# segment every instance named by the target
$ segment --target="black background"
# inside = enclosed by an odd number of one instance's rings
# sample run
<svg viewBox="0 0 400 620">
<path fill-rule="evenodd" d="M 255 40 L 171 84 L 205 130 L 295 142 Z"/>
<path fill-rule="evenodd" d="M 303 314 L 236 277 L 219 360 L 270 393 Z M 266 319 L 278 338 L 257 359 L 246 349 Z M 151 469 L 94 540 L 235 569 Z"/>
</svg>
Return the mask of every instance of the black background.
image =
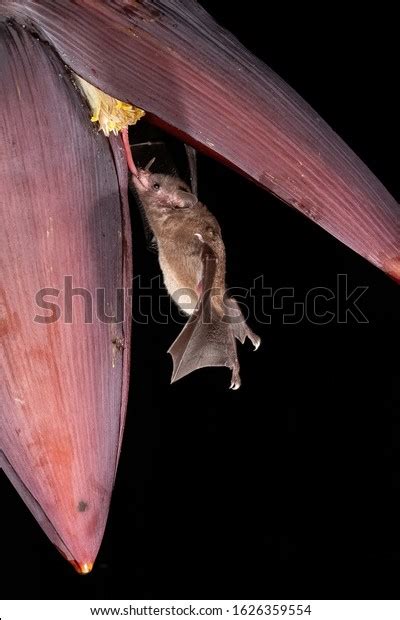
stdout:
<svg viewBox="0 0 400 620">
<path fill-rule="evenodd" d="M 179 331 L 178 325 L 134 325 L 132 375 L 126 434 L 106 534 L 92 575 L 79 577 L 53 548 L 7 480 L 1 476 L 3 597 L 8 598 L 305 598 L 399 598 L 400 533 L 397 501 L 400 494 L 399 339 L 400 294 L 394 282 L 312 223 L 265 192 L 211 160 L 199 158 L 200 195 L 220 221 L 227 249 L 229 285 L 247 287 L 262 273 L 268 287 L 294 287 L 297 301 L 313 286 L 336 287 L 337 273 L 348 274 L 349 285 L 369 287 L 360 304 L 370 323 L 314 325 L 305 320 L 296 325 L 283 325 L 281 313 L 275 312 L 270 326 L 249 322 L 262 339 L 262 347 L 254 354 L 249 346 L 240 347 L 242 386 L 238 392 L 228 391 L 229 373 L 223 369 L 204 369 L 170 387 L 171 360 L 165 352 Z M 234 10 L 232 2 L 202 2 L 220 22 L 294 87 L 337 131 L 398 199 L 400 195 L 398 168 L 398 66 L 394 32 L 395 16 L 365 5 L 354 17 L 334 4 L 322 14 L 302 6 L 295 13 L 288 3 L 279 12 L 267 3 L 248 2 Z M 140 220 L 132 199 L 134 271 L 147 279 L 158 274 L 157 256 L 147 252 Z"/>
</svg>

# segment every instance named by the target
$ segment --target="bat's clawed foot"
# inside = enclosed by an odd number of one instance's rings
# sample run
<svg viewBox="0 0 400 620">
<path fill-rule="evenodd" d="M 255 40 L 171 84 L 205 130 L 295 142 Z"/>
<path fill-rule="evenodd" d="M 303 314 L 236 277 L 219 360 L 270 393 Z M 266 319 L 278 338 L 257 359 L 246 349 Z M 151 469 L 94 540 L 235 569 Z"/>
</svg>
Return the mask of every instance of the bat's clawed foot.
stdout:
<svg viewBox="0 0 400 620">
<path fill-rule="evenodd" d="M 248 337 L 253 345 L 255 350 L 257 350 L 261 343 L 261 338 L 254 333 L 248 326 L 237 302 L 234 298 L 228 298 L 224 300 L 226 313 L 225 318 L 231 326 L 234 337 L 240 341 L 243 344 Z"/>
<path fill-rule="evenodd" d="M 230 388 L 228 389 L 237 390 L 241 385 L 241 381 L 239 373 L 239 364 L 237 360 L 236 361 L 232 369 L 232 374 Z"/>
</svg>

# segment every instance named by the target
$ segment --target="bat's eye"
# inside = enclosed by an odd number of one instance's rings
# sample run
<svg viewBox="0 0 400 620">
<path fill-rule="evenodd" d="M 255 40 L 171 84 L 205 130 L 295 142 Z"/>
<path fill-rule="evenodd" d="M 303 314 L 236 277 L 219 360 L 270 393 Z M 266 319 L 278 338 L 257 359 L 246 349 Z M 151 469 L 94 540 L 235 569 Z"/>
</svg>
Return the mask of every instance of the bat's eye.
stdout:
<svg viewBox="0 0 400 620">
<path fill-rule="evenodd" d="M 158 190 L 160 188 L 160 184 L 158 183 L 154 183 L 152 187 L 154 188 L 152 189 Z"/>
</svg>

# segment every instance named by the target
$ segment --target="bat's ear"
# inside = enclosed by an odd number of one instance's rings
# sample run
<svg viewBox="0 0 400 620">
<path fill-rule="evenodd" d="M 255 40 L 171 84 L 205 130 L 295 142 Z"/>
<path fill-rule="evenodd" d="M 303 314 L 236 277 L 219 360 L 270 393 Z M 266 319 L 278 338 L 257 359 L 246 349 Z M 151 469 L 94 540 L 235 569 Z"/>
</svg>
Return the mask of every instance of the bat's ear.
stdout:
<svg viewBox="0 0 400 620">
<path fill-rule="evenodd" d="M 186 191 L 178 190 L 177 193 L 179 200 L 183 202 L 185 207 L 188 208 L 195 206 L 198 202 L 198 200 L 197 196 L 196 196 L 190 192 Z"/>
<path fill-rule="evenodd" d="M 154 162 L 156 158 L 154 156 L 147 164 L 145 168 L 146 171 L 150 171 L 150 169 Z"/>
</svg>

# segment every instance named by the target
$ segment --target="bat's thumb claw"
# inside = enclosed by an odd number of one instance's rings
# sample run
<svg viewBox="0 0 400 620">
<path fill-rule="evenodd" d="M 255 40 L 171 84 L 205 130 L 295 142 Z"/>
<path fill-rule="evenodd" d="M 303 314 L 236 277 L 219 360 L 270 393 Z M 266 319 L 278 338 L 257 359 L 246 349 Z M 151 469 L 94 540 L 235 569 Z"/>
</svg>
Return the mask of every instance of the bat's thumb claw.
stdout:
<svg viewBox="0 0 400 620">
<path fill-rule="evenodd" d="M 259 347 L 261 343 L 261 338 L 260 338 L 256 336 L 256 337 L 252 339 L 252 343 L 254 347 L 254 351 L 256 351 Z"/>
</svg>

